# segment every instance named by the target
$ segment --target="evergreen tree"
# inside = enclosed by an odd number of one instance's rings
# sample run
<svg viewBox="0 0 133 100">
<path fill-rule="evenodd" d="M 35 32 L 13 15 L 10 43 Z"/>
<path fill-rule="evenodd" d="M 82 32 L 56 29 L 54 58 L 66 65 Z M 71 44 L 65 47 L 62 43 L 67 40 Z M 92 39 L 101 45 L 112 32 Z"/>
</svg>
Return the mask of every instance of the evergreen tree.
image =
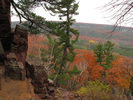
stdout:
<svg viewBox="0 0 133 100">
<path fill-rule="evenodd" d="M 103 66 L 104 66 L 105 69 L 110 68 L 111 68 L 110 63 L 112 62 L 113 58 L 112 52 L 114 45 L 114 43 L 112 43 L 109 41 L 107 41 L 104 45 L 100 43 L 97 45 L 96 44 L 96 49 L 94 49 L 94 52 L 97 59 L 96 62 L 98 62 Z M 102 63 L 103 62 L 105 63 Z"/>
<path fill-rule="evenodd" d="M 72 28 L 71 27 L 71 26 L 75 20 L 71 18 L 74 16 L 72 15 L 77 15 L 78 13 L 76 12 L 78 8 L 78 3 L 75 3 L 75 0 L 61 0 L 55 3 L 58 5 L 55 5 L 51 6 L 45 4 L 45 7 L 49 10 L 54 14 L 59 14 L 59 16 L 60 20 L 64 20 L 62 19 L 66 18 L 66 21 L 52 23 L 48 22 L 46 23 L 50 26 L 48 27 L 53 29 L 50 32 L 55 35 L 59 37 L 57 43 L 56 42 L 56 47 L 54 53 L 56 52 L 55 57 L 55 59 L 58 59 L 57 64 L 55 67 L 56 73 L 54 73 L 58 76 L 56 78 L 56 82 L 58 85 L 61 81 L 62 83 L 64 79 L 63 77 L 68 76 L 64 74 L 67 72 L 67 69 L 69 66 L 68 62 L 72 62 L 74 60 L 75 54 L 73 51 L 74 49 L 73 44 L 77 41 L 79 34 L 80 33 L 76 30 Z M 74 40 L 71 39 L 73 34 L 77 36 L 76 37 Z"/>
<path fill-rule="evenodd" d="M 104 50 L 103 45 L 102 43 L 98 43 L 100 44 L 96 45 L 96 49 L 93 50 L 95 54 L 96 59 L 97 58 L 96 62 L 99 62 L 101 65 L 103 61 L 103 58 L 105 58 L 104 54 Z"/>
<path fill-rule="evenodd" d="M 98 48 L 94 50 L 95 55 L 97 58 L 96 62 L 100 62 L 100 65 L 102 65 L 104 69 L 104 72 L 103 70 L 102 74 L 104 78 L 104 82 L 105 81 L 106 73 L 105 71 L 109 69 L 107 68 L 111 68 L 110 62 L 111 63 L 113 59 L 112 51 L 114 44 L 114 43 L 109 42 L 111 41 L 107 41 L 104 45 L 100 43 L 97 45 L 95 46 Z M 102 63 L 103 62 L 105 63 Z"/>
<path fill-rule="evenodd" d="M 104 53 L 105 57 L 106 57 L 104 61 L 107 63 L 102 65 L 106 68 L 111 68 L 110 63 L 112 62 L 113 58 L 113 56 L 112 51 L 114 47 L 114 43 L 112 43 L 109 41 L 107 41 L 104 45 Z"/>
<path fill-rule="evenodd" d="M 42 33 L 46 34 L 48 33 L 49 35 L 48 30 L 49 30 L 46 23 L 44 22 L 46 22 L 45 18 L 42 17 L 38 15 L 34 12 L 34 9 L 38 7 L 43 7 L 46 12 L 47 8 L 46 9 L 45 4 L 54 5 L 58 6 L 57 1 L 59 0 L 10 0 L 10 5 L 11 3 L 12 7 L 15 11 L 15 13 L 12 11 L 8 11 L 6 12 L 11 12 L 12 15 L 16 15 L 18 16 L 20 20 L 20 24 L 22 24 L 30 33 L 31 34 L 35 34 Z M 28 21 L 24 22 L 26 23 L 22 23 L 22 18 Z M 8 14 L 9 16 L 11 15 L 9 14 Z"/>
</svg>

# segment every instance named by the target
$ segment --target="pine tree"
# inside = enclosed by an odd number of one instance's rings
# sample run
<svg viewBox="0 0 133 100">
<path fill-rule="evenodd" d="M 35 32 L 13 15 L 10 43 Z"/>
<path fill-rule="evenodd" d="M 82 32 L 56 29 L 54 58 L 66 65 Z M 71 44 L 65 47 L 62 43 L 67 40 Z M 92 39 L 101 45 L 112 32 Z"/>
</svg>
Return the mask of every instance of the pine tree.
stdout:
<svg viewBox="0 0 133 100">
<path fill-rule="evenodd" d="M 31 34 L 35 34 L 42 33 L 46 34 L 48 33 L 49 35 L 48 30 L 49 30 L 46 23 L 44 22 L 46 22 L 45 17 L 42 17 L 38 15 L 34 12 L 34 9 L 38 7 L 43 7 L 45 11 L 47 11 L 47 7 L 46 9 L 45 4 L 54 5 L 58 6 L 57 1 L 59 0 L 10 0 L 9 2 L 11 5 L 10 6 L 12 5 L 13 10 L 14 8 L 15 13 L 12 11 L 8 11 L 6 12 L 11 12 L 12 15 L 16 15 L 18 16 L 20 20 L 20 24 L 22 24 Z M 22 18 L 26 20 L 26 22 L 24 23 L 22 23 Z M 10 18 L 10 14 L 8 14 L 9 16 Z"/>
<path fill-rule="evenodd" d="M 102 74 L 104 78 L 104 82 L 105 81 L 106 73 L 105 71 L 109 69 L 107 68 L 111 68 L 110 62 L 111 63 L 113 59 L 113 57 L 112 52 L 114 44 L 115 43 L 111 43 L 110 41 L 107 41 L 104 45 L 100 43 L 97 45 L 96 44 L 97 49 L 94 50 L 95 55 L 96 59 L 97 57 L 96 62 L 100 62 L 100 65 L 102 65 L 104 69 L 104 72 L 103 70 Z"/>
<path fill-rule="evenodd" d="M 106 68 L 111 68 L 110 63 L 112 62 L 113 58 L 113 56 L 112 51 L 114 47 L 114 43 L 112 43 L 109 41 L 107 41 L 104 45 L 104 49 L 105 47 L 104 52 L 105 57 L 106 57 L 104 61 L 107 63 L 102 65 L 105 67 Z"/>
<path fill-rule="evenodd" d="M 46 23 L 50 26 L 48 27 L 53 29 L 50 32 L 55 35 L 59 37 L 58 40 L 58 42 L 56 44 L 56 48 L 54 52 L 56 52 L 55 57 L 55 58 L 59 60 L 58 61 L 56 67 L 55 66 L 56 72 L 56 76 L 57 74 L 56 81 L 57 85 L 58 83 L 63 82 L 64 76 L 67 70 L 67 69 L 69 66 L 68 62 L 72 62 L 73 61 L 75 56 L 73 44 L 77 41 L 79 34 L 80 33 L 76 30 L 72 28 L 71 27 L 71 26 L 75 20 L 71 18 L 74 16 L 72 15 L 77 15 L 78 13 L 76 12 L 78 8 L 78 3 L 75 3 L 75 0 L 61 0 L 55 3 L 58 5 L 55 5 L 51 6 L 45 4 L 46 8 L 52 12 L 54 14 L 59 14 L 59 16 L 60 20 L 64 20 L 62 19 L 66 18 L 66 21 L 52 23 L 48 22 Z M 74 40 L 71 39 L 73 34 L 77 36 L 76 37 Z"/>
<path fill-rule="evenodd" d="M 99 62 L 101 65 L 103 61 L 103 58 L 105 58 L 104 54 L 104 50 L 103 45 L 102 43 L 98 43 L 100 44 L 96 45 L 96 49 L 93 50 L 95 54 L 96 59 L 97 57 L 96 62 Z"/>
<path fill-rule="evenodd" d="M 112 43 L 109 41 L 107 41 L 104 45 L 100 43 L 97 45 L 96 44 L 96 49 L 93 50 L 95 54 L 96 59 L 97 58 L 96 62 L 100 62 L 100 65 L 104 66 L 105 69 L 110 68 L 111 68 L 110 63 L 112 62 L 113 58 L 112 49 L 113 51 L 114 43 Z M 103 62 L 105 63 L 102 63 Z"/>
</svg>

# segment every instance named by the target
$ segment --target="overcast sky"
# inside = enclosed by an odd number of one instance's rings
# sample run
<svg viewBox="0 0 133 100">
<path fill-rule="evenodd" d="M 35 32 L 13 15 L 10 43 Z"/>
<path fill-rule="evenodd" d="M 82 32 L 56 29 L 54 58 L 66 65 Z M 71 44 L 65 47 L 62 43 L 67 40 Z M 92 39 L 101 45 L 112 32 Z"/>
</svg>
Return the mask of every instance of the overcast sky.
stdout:
<svg viewBox="0 0 133 100">
<path fill-rule="evenodd" d="M 107 19 L 103 18 L 106 17 L 105 12 L 104 14 L 102 9 L 101 11 L 98 7 L 100 7 L 107 3 L 109 0 L 76 0 L 79 1 L 79 10 L 78 8 L 79 15 L 73 17 L 76 19 L 76 22 L 92 23 L 101 24 L 114 24 L 110 22 L 109 23 L 109 18 L 105 18 Z M 42 8 L 39 8 L 34 11 L 39 15 L 43 16 L 43 17 L 47 19 L 45 20 L 56 20 L 56 22 L 59 18 L 56 16 L 52 17 L 54 16 L 49 16 L 51 15 L 47 12 L 44 12 L 46 11 Z M 20 20 L 16 17 L 14 16 L 10 19 L 13 21 L 18 21 Z"/>
</svg>

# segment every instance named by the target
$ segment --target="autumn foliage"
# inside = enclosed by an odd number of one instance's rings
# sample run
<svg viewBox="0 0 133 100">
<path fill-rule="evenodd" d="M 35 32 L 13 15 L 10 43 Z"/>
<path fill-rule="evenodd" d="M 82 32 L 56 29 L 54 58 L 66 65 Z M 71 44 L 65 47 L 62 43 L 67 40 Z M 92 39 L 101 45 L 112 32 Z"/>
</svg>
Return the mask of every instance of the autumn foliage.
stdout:
<svg viewBox="0 0 133 100">
<path fill-rule="evenodd" d="M 123 62 L 131 61 L 132 63 L 132 61 L 122 56 L 120 56 L 120 57 L 111 63 L 111 67 L 112 66 L 114 67 L 106 72 L 108 73 L 107 77 L 110 84 L 113 85 L 115 84 L 115 87 L 122 87 L 128 90 L 129 90 L 131 80 L 130 79 L 132 78 L 130 74 L 128 74 L 133 72 L 129 71 L 127 70 L 129 70 L 129 66 L 128 66 Z"/>
<path fill-rule="evenodd" d="M 89 80 L 95 81 L 96 80 L 101 80 L 99 81 L 104 82 L 105 80 L 106 84 L 112 85 L 110 86 L 118 89 L 121 88 L 128 90 L 126 91 L 128 91 L 130 86 L 131 78 L 132 78 L 130 74 L 132 74 L 131 70 L 128 70 L 132 68 L 130 67 L 133 62 L 132 60 L 128 59 L 127 58 L 122 56 L 118 56 L 116 60 L 115 58 L 114 60 L 111 64 L 112 68 L 111 68 L 107 70 L 106 71 L 106 78 L 104 79 L 102 75 L 102 73 L 104 70 L 103 66 L 102 66 L 98 63 L 96 61 L 96 57 L 94 56 L 94 52 L 86 50 L 80 50 L 76 49 L 75 51 L 77 54 L 73 63 L 71 64 L 72 66 L 75 65 L 79 68 L 78 69 L 82 71 L 79 77 L 77 77 L 77 81 L 78 79 L 79 81 L 82 85 L 86 83 Z"/>
<path fill-rule="evenodd" d="M 28 55 L 40 56 L 39 55 L 40 48 L 46 48 L 46 45 L 42 43 L 44 42 L 48 41 L 47 40 L 45 37 L 36 35 L 28 35 Z"/>
<path fill-rule="evenodd" d="M 117 55 L 119 54 L 113 53 L 113 54 L 115 58 L 110 65 L 112 67 L 105 71 L 106 75 L 105 79 L 103 76 L 103 72 L 104 70 L 103 66 L 101 66 L 99 62 L 96 62 L 96 58 L 97 59 L 94 55 L 95 55 L 93 51 L 82 49 L 75 49 L 75 51 L 74 51 L 76 54 L 74 61 L 70 64 L 70 66 L 69 70 L 71 70 L 75 67 L 73 66 L 77 66 L 78 70 L 82 71 L 81 72 L 80 74 L 72 75 L 71 82 L 70 86 L 71 85 L 73 80 L 73 84 L 77 83 L 76 84 L 77 87 L 81 87 L 81 86 L 85 85 L 88 80 L 91 81 L 99 80 L 101 82 L 108 84 L 112 87 L 118 89 L 125 89 L 128 91 L 130 87 L 131 81 L 132 76 L 130 75 L 133 75 L 132 70 L 131 71 L 133 62 L 132 60 L 127 58 L 123 56 Z M 48 40 L 44 37 L 32 35 L 29 35 L 28 40 L 29 38 L 29 46 L 28 55 L 31 54 L 35 54 L 33 55 L 39 56 L 39 49 L 42 48 L 47 49 L 47 44 L 43 44 Z M 50 72 L 55 73 L 55 70 L 53 69 L 50 70 L 52 71 Z M 70 73 L 66 73 L 67 75 Z M 53 64 L 55 63 L 53 62 L 52 62 Z M 70 81 L 69 82 L 70 84 Z"/>
</svg>

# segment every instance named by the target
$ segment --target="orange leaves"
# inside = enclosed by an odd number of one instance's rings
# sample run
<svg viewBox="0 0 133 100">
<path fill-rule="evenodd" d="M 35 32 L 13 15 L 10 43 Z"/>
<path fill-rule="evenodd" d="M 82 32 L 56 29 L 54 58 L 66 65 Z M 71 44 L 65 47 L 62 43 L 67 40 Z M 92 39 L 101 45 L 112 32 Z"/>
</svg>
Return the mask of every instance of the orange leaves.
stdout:
<svg viewBox="0 0 133 100">
<path fill-rule="evenodd" d="M 78 79 L 81 81 L 79 82 L 88 81 L 88 78 L 94 80 L 95 80 L 101 77 L 102 73 L 101 72 L 103 71 L 103 67 L 95 62 L 96 58 L 95 56 L 94 58 L 94 54 L 93 51 L 83 50 L 75 49 L 77 50 L 75 50 L 77 54 L 75 58 L 75 59 L 71 65 L 74 66 L 75 64 L 80 71 L 81 69 L 81 75 Z"/>
<path fill-rule="evenodd" d="M 100 79 L 103 71 L 104 71 L 104 70 L 103 66 L 99 65 L 95 65 L 91 72 L 91 74 L 90 79 L 93 80 Z"/>
<path fill-rule="evenodd" d="M 42 44 L 42 42 L 47 41 L 45 37 L 40 36 L 36 35 L 28 35 L 28 56 L 29 54 L 38 55 L 39 54 L 40 48 L 42 48 L 46 46 L 47 45 Z"/>
<path fill-rule="evenodd" d="M 129 59 L 123 58 L 125 57 L 119 56 L 121 57 L 115 60 L 115 61 L 111 63 L 111 66 L 113 66 L 113 68 L 108 70 L 107 73 L 108 73 L 107 77 L 109 81 L 109 82 L 112 86 L 114 84 L 118 87 L 123 87 L 128 90 L 129 90 L 130 84 L 131 80 L 130 82 L 131 76 L 128 71 L 128 67 L 130 67 L 125 65 L 127 64 L 123 63 Z"/>
<path fill-rule="evenodd" d="M 100 64 L 95 62 L 96 58 L 95 56 L 94 58 L 94 53 L 90 51 L 86 50 L 82 50 L 76 49 L 75 51 L 77 54 L 73 63 L 72 64 L 73 66 L 76 65 L 78 69 L 82 71 L 81 76 L 77 77 L 77 80 L 79 80 L 79 82 L 87 81 L 87 79 L 94 80 L 101 79 L 99 80 L 105 80 L 102 82 L 106 82 L 105 81 L 111 85 L 116 88 L 121 87 L 127 89 L 125 90 L 129 90 L 131 79 L 130 81 L 131 77 L 132 79 L 131 74 L 133 75 L 132 69 L 133 61 L 129 59 L 128 59 L 125 57 L 117 55 L 117 56 L 111 64 L 112 68 L 105 71 L 106 76 L 105 79 L 102 78 L 102 73 L 104 72 L 104 68 Z"/>
<path fill-rule="evenodd" d="M 55 73 L 55 70 L 53 69 L 49 70 L 52 72 L 50 73 Z"/>
<path fill-rule="evenodd" d="M 51 64 L 56 64 L 53 62 L 51 62 Z"/>
</svg>

